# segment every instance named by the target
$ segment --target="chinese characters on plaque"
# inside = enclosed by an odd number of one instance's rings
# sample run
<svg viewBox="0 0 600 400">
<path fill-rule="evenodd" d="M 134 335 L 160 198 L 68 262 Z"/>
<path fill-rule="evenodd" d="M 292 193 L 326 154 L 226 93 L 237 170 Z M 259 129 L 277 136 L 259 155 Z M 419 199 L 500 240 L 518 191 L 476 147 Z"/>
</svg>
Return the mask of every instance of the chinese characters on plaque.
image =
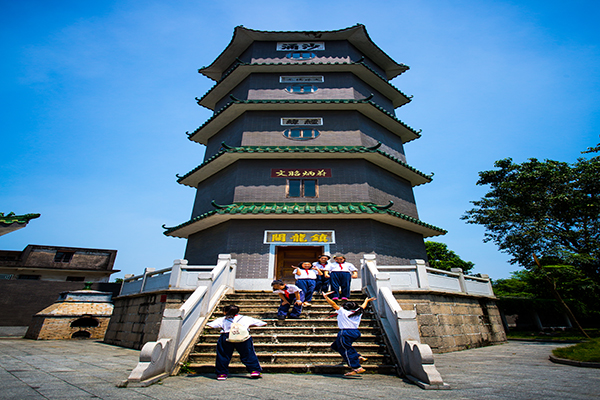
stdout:
<svg viewBox="0 0 600 400">
<path fill-rule="evenodd" d="M 322 244 L 335 243 L 334 231 L 265 231 L 265 239 L 264 243 L 309 243 Z"/>
<path fill-rule="evenodd" d="M 319 125 L 319 126 L 323 124 L 323 118 L 319 117 L 313 117 L 309 118 L 281 118 L 281 125 L 286 126 L 295 125 L 293 126 L 304 125 Z"/>
<path fill-rule="evenodd" d="M 280 76 L 280 83 L 323 83 L 324 81 L 324 77 L 322 76 Z"/>
<path fill-rule="evenodd" d="M 319 177 L 324 178 L 328 178 L 332 176 L 331 169 L 329 168 L 314 169 L 284 168 L 279 169 L 271 169 L 271 177 L 278 177 L 293 178 L 312 177 L 316 178 Z"/>
<path fill-rule="evenodd" d="M 309 51 L 318 51 L 325 50 L 324 42 L 293 42 L 289 43 L 281 42 L 277 42 L 277 51 L 288 51 L 292 50 Z"/>
</svg>

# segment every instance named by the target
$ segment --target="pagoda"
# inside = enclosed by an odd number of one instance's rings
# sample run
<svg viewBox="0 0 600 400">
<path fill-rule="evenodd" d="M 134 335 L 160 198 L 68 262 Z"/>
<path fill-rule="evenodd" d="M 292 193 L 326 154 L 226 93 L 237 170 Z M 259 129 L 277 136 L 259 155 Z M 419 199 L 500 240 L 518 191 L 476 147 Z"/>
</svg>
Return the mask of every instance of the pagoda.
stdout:
<svg viewBox="0 0 600 400">
<path fill-rule="evenodd" d="M 165 235 L 187 239 L 185 257 L 191 265 L 213 265 L 219 254 L 228 253 L 238 260 L 235 289 L 266 290 L 273 279 L 292 279 L 292 266 L 301 261 L 314 261 L 322 253 L 342 254 L 357 266 L 364 253 L 374 253 L 382 265 L 406 265 L 413 259 L 426 259 L 424 238 L 444 234 L 445 230 L 420 221 L 412 188 L 430 182 L 432 178 L 407 164 L 403 145 L 420 137 L 420 133 L 397 118 L 394 109 L 410 102 L 411 98 L 388 82 L 408 70 L 408 66 L 395 62 L 370 39 L 364 25 L 332 31 L 271 32 L 236 27 L 231 42 L 212 64 L 198 71 L 217 83 L 196 102 L 215 112 L 207 121 L 188 135 L 190 140 L 206 146 L 205 158 L 200 165 L 178 178 L 178 182 L 197 189 L 191 220 L 165 230 Z"/>
</svg>

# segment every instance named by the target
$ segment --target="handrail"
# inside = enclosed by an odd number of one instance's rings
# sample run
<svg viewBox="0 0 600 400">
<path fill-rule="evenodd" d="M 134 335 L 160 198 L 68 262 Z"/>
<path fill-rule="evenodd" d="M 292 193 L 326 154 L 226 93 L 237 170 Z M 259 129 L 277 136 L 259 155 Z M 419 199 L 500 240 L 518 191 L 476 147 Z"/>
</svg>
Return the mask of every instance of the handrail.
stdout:
<svg viewBox="0 0 600 400">
<path fill-rule="evenodd" d="M 379 271 L 376 264 L 376 255 L 367 253 L 361 261 L 361 271 L 363 290 L 371 297 L 377 297 L 373 303 L 377 311 L 376 315 L 391 345 L 392 353 L 400 365 L 406 377 L 423 388 L 432 389 L 445 389 L 449 388 L 443 381 L 433 362 L 433 355 L 430 347 L 426 344 L 421 344 L 418 324 L 416 318 L 416 312 L 412 310 L 403 310 L 394 296 L 392 290 L 391 273 Z"/>
<path fill-rule="evenodd" d="M 198 274 L 198 286 L 182 306 L 177 309 L 165 309 L 161 323 L 157 341 L 145 343 L 141 351 L 139 363 L 132 371 L 124 385 L 133 384 L 145 386 L 169 375 L 178 368 L 179 363 L 192 349 L 197 338 L 221 298 L 228 292 L 233 290 L 237 261 L 228 254 L 220 254 L 218 264 L 213 267 L 212 271 Z M 184 260 L 176 260 L 172 271 L 181 270 L 180 266 L 188 263 Z M 178 278 L 174 280 L 172 275 L 171 279 L 174 283 Z"/>
</svg>

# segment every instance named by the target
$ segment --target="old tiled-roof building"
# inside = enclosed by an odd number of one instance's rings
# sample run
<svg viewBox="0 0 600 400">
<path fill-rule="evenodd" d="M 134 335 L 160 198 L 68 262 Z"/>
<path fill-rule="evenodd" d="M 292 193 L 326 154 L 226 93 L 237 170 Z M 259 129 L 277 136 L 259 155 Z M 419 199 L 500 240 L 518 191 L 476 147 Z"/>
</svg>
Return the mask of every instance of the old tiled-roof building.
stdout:
<svg viewBox="0 0 600 400">
<path fill-rule="evenodd" d="M 190 140 L 206 146 L 204 162 L 178 179 L 179 183 L 195 188 L 197 192 L 190 220 L 165 231 L 166 235 L 188 239 L 185 257 L 191 265 L 213 264 L 220 253 L 231 253 L 239 262 L 235 289 L 267 289 L 272 278 L 291 278 L 292 264 L 305 260 L 313 261 L 321 253 L 341 253 L 356 264 L 364 253 L 376 253 L 379 261 L 389 265 L 409 264 L 410 259 L 427 259 L 423 238 L 444 234 L 443 230 L 419 220 L 412 187 L 431 182 L 431 177 L 410 166 L 405 158 L 404 144 L 419 138 L 421 134 L 394 116 L 394 109 L 410 102 L 410 98 L 388 82 L 409 69 L 396 62 L 371 41 L 363 24 L 340 30 L 321 32 L 266 32 L 237 27 L 231 42 L 212 64 L 198 71 L 217 83 L 197 103 L 214 111 L 214 115 L 188 135 Z"/>
</svg>

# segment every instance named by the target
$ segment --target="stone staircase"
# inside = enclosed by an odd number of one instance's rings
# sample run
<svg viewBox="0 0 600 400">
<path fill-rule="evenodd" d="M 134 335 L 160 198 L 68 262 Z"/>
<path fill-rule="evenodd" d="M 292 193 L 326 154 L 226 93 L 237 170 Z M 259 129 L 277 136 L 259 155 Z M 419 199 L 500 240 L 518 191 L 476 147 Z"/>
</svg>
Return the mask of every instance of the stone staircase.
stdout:
<svg viewBox="0 0 600 400">
<path fill-rule="evenodd" d="M 340 374 L 349 371 L 348 367 L 341 364 L 343 360 L 339 354 L 330 349 L 330 344 L 335 340 L 338 330 L 336 317 L 329 318 L 333 310 L 321 296 L 314 296 L 311 307 L 305 307 L 300 319 L 288 319 L 281 321 L 276 318 L 276 312 L 280 302 L 277 295 L 269 292 L 238 292 L 226 295 L 210 318 L 211 321 L 222 316 L 222 307 L 230 303 L 240 306 L 240 314 L 250 316 L 268 322 L 265 327 L 254 327 L 250 329 L 256 352 L 265 373 L 277 373 L 302 372 Z M 362 337 L 353 344 L 357 351 L 364 357 L 369 359 L 361 364 L 368 372 L 384 374 L 397 374 L 396 367 L 386 345 L 381 329 L 375 316 L 369 306 L 363 316 L 360 328 Z M 188 369 L 198 373 L 214 373 L 214 364 L 216 356 L 216 344 L 219 334 L 217 330 L 205 329 L 187 360 Z M 235 351 L 230 367 L 230 373 L 246 372 L 240 360 L 238 355 Z M 352 301 L 363 301 L 365 297 L 361 292 L 352 292 Z"/>
</svg>

